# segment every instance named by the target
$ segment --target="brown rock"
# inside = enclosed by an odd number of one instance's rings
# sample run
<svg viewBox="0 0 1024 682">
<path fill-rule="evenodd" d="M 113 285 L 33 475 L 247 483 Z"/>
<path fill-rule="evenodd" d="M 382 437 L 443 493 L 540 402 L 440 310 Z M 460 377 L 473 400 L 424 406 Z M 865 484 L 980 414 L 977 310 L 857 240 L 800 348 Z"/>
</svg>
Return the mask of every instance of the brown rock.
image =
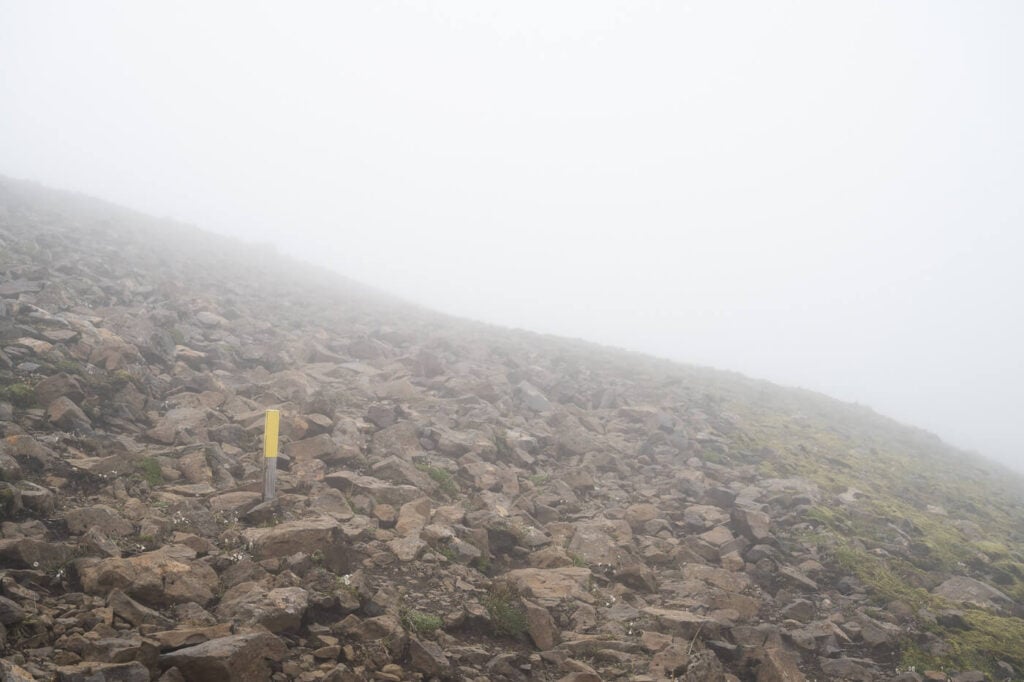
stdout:
<svg viewBox="0 0 1024 682">
<path fill-rule="evenodd" d="M 86 662 L 71 666 L 62 666 L 57 669 L 56 682 L 150 682 L 150 673 L 146 666 L 137 661 L 125 663 L 106 663 Z"/>
<path fill-rule="evenodd" d="M 150 606 L 161 607 L 190 602 L 195 602 L 201 605 L 209 603 L 213 598 L 213 590 L 218 586 L 217 574 L 205 563 L 194 561 L 195 551 L 180 545 L 168 545 L 160 549 L 126 559 L 112 558 L 83 566 L 79 569 L 83 589 L 90 594 L 106 594 L 117 587 L 133 598 Z"/>
<path fill-rule="evenodd" d="M 440 677 L 446 675 L 451 667 L 449 661 L 440 646 L 434 642 L 427 640 L 420 640 L 412 636 L 409 640 L 409 648 L 410 664 L 413 670 L 432 677 Z"/>
<path fill-rule="evenodd" d="M 791 652 L 776 648 L 763 649 L 759 657 L 760 661 L 756 674 L 756 682 L 802 682 L 807 679 L 797 666 L 796 656 Z"/>
<path fill-rule="evenodd" d="M 560 642 L 559 631 L 555 624 L 554 619 L 546 608 L 530 601 L 523 599 L 527 623 L 527 631 L 537 648 L 543 651 L 551 649 Z"/>
<path fill-rule="evenodd" d="M 61 373 L 44 378 L 33 389 L 37 405 L 49 405 L 58 398 L 63 396 L 75 403 L 79 403 L 85 398 L 85 394 L 78 379 L 65 373 Z"/>
<path fill-rule="evenodd" d="M 770 517 L 763 512 L 752 509 L 740 507 L 733 507 L 731 517 L 740 533 L 756 542 L 766 539 L 770 533 Z"/>
<path fill-rule="evenodd" d="M 271 671 L 267 661 L 281 661 L 286 654 L 286 648 L 282 641 L 270 633 L 253 633 L 237 635 L 210 640 L 201 644 L 164 654 L 159 659 L 162 668 L 177 667 L 186 679 L 192 682 L 265 682 L 270 679 Z"/>
<path fill-rule="evenodd" d="M 161 651 L 174 650 L 189 646 L 194 646 L 210 640 L 226 637 L 232 634 L 232 623 L 222 623 L 216 625 L 201 627 L 183 627 L 176 629 L 156 632 L 147 636 L 156 641 Z"/>
<path fill-rule="evenodd" d="M 340 536 L 340 524 L 334 518 L 320 517 L 282 523 L 270 529 L 251 529 L 255 532 L 249 534 L 253 541 L 253 555 L 260 559 L 289 556 L 301 551 L 310 552 L 318 549 L 323 550 L 327 547 L 335 544 Z"/>
<path fill-rule="evenodd" d="M 325 458 L 332 454 L 337 448 L 337 446 L 328 434 L 324 433 L 313 437 L 291 443 L 286 446 L 286 451 L 289 456 L 298 461 L 320 458 Z"/>
<path fill-rule="evenodd" d="M 115 615 L 137 627 L 141 625 L 152 625 L 164 628 L 171 628 L 175 624 L 171 620 L 163 616 L 158 612 L 139 603 L 132 599 L 120 589 L 113 589 L 107 597 L 107 605 L 112 608 Z"/>
<path fill-rule="evenodd" d="M 95 530 L 110 538 L 120 538 L 131 534 L 134 530 L 133 525 L 121 517 L 115 509 L 101 504 L 92 506 L 69 509 L 65 514 L 65 519 L 69 531 L 74 534 L 84 533 L 90 530 Z"/>
<path fill-rule="evenodd" d="M 67 397 L 61 396 L 52 401 L 47 408 L 46 415 L 47 420 L 59 428 L 69 431 L 82 430 L 91 430 L 92 422 L 78 406 Z"/>
<path fill-rule="evenodd" d="M 273 633 L 292 632 L 298 631 L 308 605 L 308 592 L 300 587 L 287 587 L 268 590 L 256 582 L 245 582 L 230 588 L 222 597 L 216 611 L 217 617 L 222 620 L 231 620 L 242 625 L 257 623 Z"/>
<path fill-rule="evenodd" d="M 50 570 L 56 569 L 66 563 L 70 555 L 70 549 L 63 543 L 54 543 L 42 541 L 31 538 L 0 539 L 0 564 L 10 568 L 16 568 Z"/>
<path fill-rule="evenodd" d="M 523 595 L 534 600 L 539 604 L 545 606 L 555 606 L 564 599 L 570 598 L 588 602 L 594 600 L 588 591 L 591 574 L 589 568 L 573 567 L 563 567 L 551 569 L 542 569 L 528 568 L 511 570 L 503 577 L 517 587 Z"/>
</svg>

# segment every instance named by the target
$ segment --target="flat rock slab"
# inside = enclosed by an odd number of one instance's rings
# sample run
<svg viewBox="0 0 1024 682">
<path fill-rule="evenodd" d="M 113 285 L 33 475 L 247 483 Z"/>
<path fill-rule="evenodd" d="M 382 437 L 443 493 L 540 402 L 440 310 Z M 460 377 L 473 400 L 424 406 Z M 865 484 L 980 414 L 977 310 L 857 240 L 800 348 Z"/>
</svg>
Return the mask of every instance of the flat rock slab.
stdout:
<svg viewBox="0 0 1024 682">
<path fill-rule="evenodd" d="M 281 661 L 286 654 L 286 647 L 280 639 L 269 633 L 252 633 L 219 638 L 162 655 L 159 660 L 161 668 L 177 667 L 186 679 L 192 682 L 264 682 L 270 679 L 271 671 L 267 661 Z"/>
<path fill-rule="evenodd" d="M 934 594 L 955 602 L 967 602 L 985 608 L 1000 608 L 1012 605 L 1013 601 L 1005 594 L 999 590 L 975 579 L 964 576 L 955 576 L 945 581 L 933 590 Z"/>
<path fill-rule="evenodd" d="M 509 571 L 504 577 L 525 595 L 543 606 L 554 606 L 566 598 L 576 599 L 588 603 L 594 600 L 588 589 L 591 574 L 590 569 L 581 567 L 561 567 L 550 569 L 526 568 Z"/>
<path fill-rule="evenodd" d="M 324 477 L 324 483 L 345 493 L 368 495 L 378 504 L 389 504 L 397 507 L 421 497 L 424 493 L 418 488 L 411 485 L 395 485 L 373 477 L 360 475 L 350 472 L 335 472 Z"/>
<path fill-rule="evenodd" d="M 301 551 L 310 554 L 317 550 L 322 550 L 338 541 L 340 534 L 340 523 L 336 520 L 326 516 L 283 523 L 268 529 L 248 529 L 243 534 L 252 545 L 253 555 L 260 559 L 286 557 Z"/>
<path fill-rule="evenodd" d="M 723 623 L 707 616 L 684 610 L 669 609 L 649 607 L 641 610 L 643 614 L 652 617 L 666 633 L 691 641 L 699 633 L 703 634 L 705 638 L 715 638 L 720 634 L 723 627 L 727 627 L 731 623 Z"/>
</svg>

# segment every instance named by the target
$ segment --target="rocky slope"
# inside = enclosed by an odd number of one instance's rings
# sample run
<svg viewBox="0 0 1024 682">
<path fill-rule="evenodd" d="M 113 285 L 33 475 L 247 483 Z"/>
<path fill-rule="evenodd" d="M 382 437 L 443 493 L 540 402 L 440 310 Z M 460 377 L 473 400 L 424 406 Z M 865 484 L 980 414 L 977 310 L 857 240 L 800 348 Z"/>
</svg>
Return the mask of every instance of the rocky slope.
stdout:
<svg viewBox="0 0 1024 682">
<path fill-rule="evenodd" d="M 1020 480 L 1005 471 L 866 410 L 801 391 L 577 342 L 494 328 L 433 314 L 252 247 L 93 201 L 0 179 L 0 641 L 4 679 L 123 680 L 750 680 L 1010 679 L 1024 670 L 1024 552 Z M 268 407 L 282 410 L 282 466 L 277 500 L 261 504 L 260 436 Z"/>
</svg>

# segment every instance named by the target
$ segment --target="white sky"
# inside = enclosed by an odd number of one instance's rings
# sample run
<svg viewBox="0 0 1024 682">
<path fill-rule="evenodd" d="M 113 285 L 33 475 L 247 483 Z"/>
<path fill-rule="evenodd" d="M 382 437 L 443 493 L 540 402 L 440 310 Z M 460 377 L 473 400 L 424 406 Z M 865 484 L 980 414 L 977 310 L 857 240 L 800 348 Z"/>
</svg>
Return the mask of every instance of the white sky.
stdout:
<svg viewBox="0 0 1024 682">
<path fill-rule="evenodd" d="M 1011 1 L 606 2 L 594 0 L 414 2 L 61 2 L 0 0 L 0 171 L 260 241 L 435 308 L 500 324 L 576 336 L 806 387 L 862 403 L 1024 468 L 1024 3 Z"/>
</svg>

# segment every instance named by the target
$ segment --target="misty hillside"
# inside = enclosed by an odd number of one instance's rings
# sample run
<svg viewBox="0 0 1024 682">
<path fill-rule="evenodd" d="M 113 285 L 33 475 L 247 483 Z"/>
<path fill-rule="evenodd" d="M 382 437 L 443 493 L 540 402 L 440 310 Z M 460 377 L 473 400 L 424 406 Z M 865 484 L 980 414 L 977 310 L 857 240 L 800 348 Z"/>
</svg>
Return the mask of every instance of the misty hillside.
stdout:
<svg viewBox="0 0 1024 682">
<path fill-rule="evenodd" d="M 1018 475 L 863 407 L 717 370 L 687 366 L 583 342 L 494 327 L 433 313 L 273 252 L 93 200 L 0 178 L 0 634 L 3 680 L 213 680 L 560 680 L 571 682 L 606 680 L 992 680 L 1024 677 L 1024 485 Z M 277 499 L 262 503 L 262 434 L 266 409 L 280 409 L 282 454 Z"/>
</svg>

